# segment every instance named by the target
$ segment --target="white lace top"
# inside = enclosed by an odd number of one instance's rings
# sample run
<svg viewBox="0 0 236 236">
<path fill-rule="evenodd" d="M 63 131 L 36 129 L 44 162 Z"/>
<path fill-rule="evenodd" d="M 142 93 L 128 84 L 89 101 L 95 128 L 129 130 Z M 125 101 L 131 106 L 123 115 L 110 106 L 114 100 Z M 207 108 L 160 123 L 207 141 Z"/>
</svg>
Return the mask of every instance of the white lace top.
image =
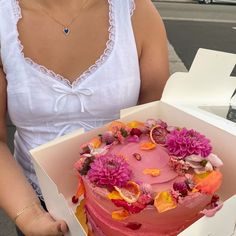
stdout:
<svg viewBox="0 0 236 236">
<path fill-rule="evenodd" d="M 106 48 L 100 58 L 75 81 L 71 83 L 65 78 L 42 66 L 37 64 L 30 59 L 25 57 L 23 53 L 23 47 L 18 37 L 17 24 L 21 16 L 21 10 L 17 0 L 0 0 L 0 53 L 4 71 L 7 79 L 8 109 L 11 120 L 16 127 L 15 140 L 15 151 L 14 155 L 23 168 L 26 175 L 33 186 L 40 196 L 40 192 L 30 156 L 29 150 L 37 146 L 47 142 L 61 135 L 65 134 L 82 127 L 86 130 L 93 129 L 113 120 L 119 118 L 119 111 L 124 108 L 135 105 L 138 99 L 140 86 L 140 76 L 138 59 L 135 41 L 130 18 L 134 9 L 134 0 L 108 0 L 109 6 L 109 40 L 107 41 Z"/>
</svg>

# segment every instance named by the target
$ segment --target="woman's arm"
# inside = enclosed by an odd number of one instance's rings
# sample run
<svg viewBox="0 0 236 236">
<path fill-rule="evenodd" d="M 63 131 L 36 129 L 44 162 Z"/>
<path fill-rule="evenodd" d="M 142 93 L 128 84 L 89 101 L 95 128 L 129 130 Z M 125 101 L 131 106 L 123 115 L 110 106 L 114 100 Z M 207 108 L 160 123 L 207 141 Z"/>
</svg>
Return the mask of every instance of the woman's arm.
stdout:
<svg viewBox="0 0 236 236">
<path fill-rule="evenodd" d="M 48 213 L 41 209 L 39 201 L 36 195 L 24 176 L 22 170 L 13 158 L 7 146 L 6 142 L 7 138 L 6 119 L 7 90 L 6 89 L 7 85 L 5 77 L 2 68 L 0 60 L 0 207 L 4 209 L 11 219 L 15 220 L 19 228 L 28 236 L 35 235 L 39 236 L 60 235 L 67 231 L 67 227 L 65 223 L 61 221 L 56 222 L 50 217 Z M 21 214 L 16 218 L 17 214 Z"/>
<path fill-rule="evenodd" d="M 139 57 L 140 66 L 141 82 L 141 87 L 139 101 L 140 104 L 158 100 L 161 98 L 162 92 L 169 75 L 168 49 L 167 45 L 168 45 L 165 28 L 162 20 L 151 0 L 135 0 L 136 8 L 132 19 L 133 23 L 134 32 L 136 39 Z"/>
</svg>

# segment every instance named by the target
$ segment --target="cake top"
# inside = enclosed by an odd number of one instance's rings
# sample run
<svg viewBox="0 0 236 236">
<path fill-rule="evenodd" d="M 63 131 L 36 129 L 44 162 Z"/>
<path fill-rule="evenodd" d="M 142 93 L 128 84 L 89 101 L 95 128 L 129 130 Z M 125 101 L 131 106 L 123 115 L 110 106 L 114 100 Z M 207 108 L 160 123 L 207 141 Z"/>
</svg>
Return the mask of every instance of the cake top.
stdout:
<svg viewBox="0 0 236 236">
<path fill-rule="evenodd" d="M 149 119 L 144 122 L 134 121 L 128 123 L 124 123 L 120 121 L 115 121 L 110 124 L 107 131 L 99 135 L 81 146 L 81 152 L 79 161 L 75 164 L 75 168 L 79 171 L 81 177 L 95 187 L 103 189 L 103 192 L 116 206 L 124 208 L 119 212 L 112 212 L 112 218 L 120 220 L 125 218 L 130 214 L 134 214 L 140 212 L 149 205 L 155 207 L 159 213 L 176 208 L 179 204 L 183 204 L 186 199 L 190 199 L 200 194 L 207 194 L 213 198 L 209 204 L 209 208 L 214 208 L 219 206 L 218 196 L 213 195 L 221 185 L 222 177 L 219 168 L 223 163 L 216 155 L 212 153 L 212 147 L 209 139 L 195 130 L 177 127 L 169 126 L 161 120 Z M 74 199 L 79 197 L 78 194 Z"/>
</svg>

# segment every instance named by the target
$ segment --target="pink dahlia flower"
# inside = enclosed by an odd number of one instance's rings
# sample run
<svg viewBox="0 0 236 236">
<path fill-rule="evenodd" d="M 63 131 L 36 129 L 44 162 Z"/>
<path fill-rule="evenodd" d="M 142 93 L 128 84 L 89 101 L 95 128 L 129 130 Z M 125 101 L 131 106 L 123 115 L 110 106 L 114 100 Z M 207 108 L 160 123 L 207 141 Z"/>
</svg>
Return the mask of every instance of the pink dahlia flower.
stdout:
<svg viewBox="0 0 236 236">
<path fill-rule="evenodd" d="M 101 156 L 95 159 L 93 163 L 91 165 L 87 175 L 90 181 L 96 185 L 100 187 L 102 187 L 111 188 L 115 186 L 120 187 L 124 187 L 126 184 L 131 178 L 131 171 L 128 164 L 124 159 L 122 156 L 112 155 L 113 154 L 109 154 L 107 155 Z"/>
<path fill-rule="evenodd" d="M 191 129 L 192 130 L 186 130 L 188 129 L 184 128 L 180 130 L 174 130 L 167 136 L 166 145 L 170 155 L 173 155 L 179 157 L 184 157 L 182 158 L 189 156 L 193 154 L 203 156 L 201 157 L 206 157 L 211 153 L 212 147 L 211 147 L 209 139 L 208 139 L 203 135 Z"/>
</svg>

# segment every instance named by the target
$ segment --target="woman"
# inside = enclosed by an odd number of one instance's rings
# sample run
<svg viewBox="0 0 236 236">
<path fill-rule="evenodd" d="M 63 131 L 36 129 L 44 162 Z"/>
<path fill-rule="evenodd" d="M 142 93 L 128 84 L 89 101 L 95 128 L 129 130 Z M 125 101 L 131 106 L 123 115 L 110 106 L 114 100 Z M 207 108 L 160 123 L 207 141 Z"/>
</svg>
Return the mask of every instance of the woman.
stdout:
<svg viewBox="0 0 236 236">
<path fill-rule="evenodd" d="M 66 133 L 82 127 L 88 130 L 102 125 L 114 119 L 118 119 L 120 109 L 160 99 L 163 88 L 168 76 L 167 40 L 163 24 L 159 15 L 150 0 L 95 0 L 0 0 L 0 112 L 0 205 L 15 222 L 25 235 L 62 235 L 68 230 L 64 221 L 54 221 L 40 206 L 38 198 L 42 198 L 28 150 Z M 7 110 L 16 128 L 14 157 L 17 161 L 13 159 L 6 143 L 7 138 L 5 120 Z"/>
</svg>

